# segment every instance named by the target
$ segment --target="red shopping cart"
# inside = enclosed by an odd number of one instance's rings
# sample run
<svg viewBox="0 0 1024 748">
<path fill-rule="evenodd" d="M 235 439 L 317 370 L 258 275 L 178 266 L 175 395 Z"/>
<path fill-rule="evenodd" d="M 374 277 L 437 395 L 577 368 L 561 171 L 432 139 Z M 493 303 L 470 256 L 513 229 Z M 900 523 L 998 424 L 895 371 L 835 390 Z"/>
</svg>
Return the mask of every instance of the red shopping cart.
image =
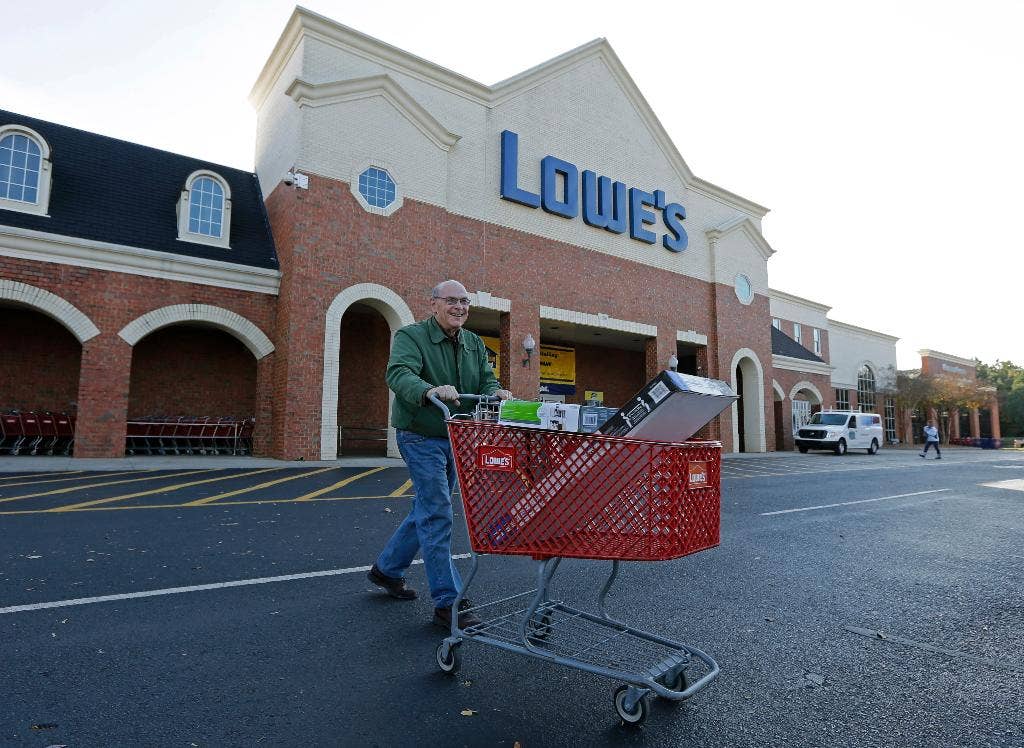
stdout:
<svg viewBox="0 0 1024 748">
<path fill-rule="evenodd" d="M 439 644 L 435 658 L 442 671 L 453 674 L 460 667 L 459 646 L 467 639 L 626 682 L 615 691 L 613 706 L 626 724 L 639 724 L 647 719 L 649 694 L 681 702 L 709 685 L 720 673 L 716 662 L 698 648 L 644 631 L 611 617 L 606 600 L 623 561 L 659 561 L 675 559 L 719 544 L 720 496 L 720 444 L 716 442 L 667 443 L 600 435 L 512 427 L 452 415 L 440 400 L 433 400 L 445 413 L 457 471 L 471 549 L 471 566 L 455 609 L 469 589 L 479 567 L 479 555 L 531 555 L 538 563 L 538 587 L 470 608 L 482 621 L 462 630 L 453 615 L 451 633 Z M 611 560 L 611 572 L 600 591 L 597 612 L 589 612 L 550 597 L 551 581 L 563 558 Z M 462 395 L 464 399 L 487 400 L 478 396 Z"/>
</svg>

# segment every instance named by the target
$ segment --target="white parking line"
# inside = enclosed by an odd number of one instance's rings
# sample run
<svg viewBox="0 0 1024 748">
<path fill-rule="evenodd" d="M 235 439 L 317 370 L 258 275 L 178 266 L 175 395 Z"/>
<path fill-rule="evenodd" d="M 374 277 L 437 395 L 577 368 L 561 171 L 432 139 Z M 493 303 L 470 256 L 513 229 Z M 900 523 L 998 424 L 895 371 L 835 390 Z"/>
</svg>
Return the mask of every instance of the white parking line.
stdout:
<svg viewBox="0 0 1024 748">
<path fill-rule="evenodd" d="M 1012 479 L 995 482 L 991 482 L 980 484 L 986 487 L 1024 491 L 1024 480 L 1020 479 Z"/>
<path fill-rule="evenodd" d="M 953 489 L 938 489 L 911 493 L 868 499 L 835 503 L 831 504 L 775 511 L 762 513 L 761 516 L 771 516 L 791 513 L 804 512 L 849 505 L 866 503 L 892 499 L 923 495 L 949 491 Z"/>
<path fill-rule="evenodd" d="M 359 566 L 346 568 L 268 577 L 189 586 L 101 596 L 13 606 L 0 608 L 0 614 L 15 613 L 96 603 L 195 592 L 201 591 L 263 584 L 365 572 L 369 570 L 371 566 Z M 456 560 L 469 558 L 471 554 L 458 554 L 451 557 Z M 422 564 L 422 560 L 418 559 L 411 563 Z"/>
</svg>

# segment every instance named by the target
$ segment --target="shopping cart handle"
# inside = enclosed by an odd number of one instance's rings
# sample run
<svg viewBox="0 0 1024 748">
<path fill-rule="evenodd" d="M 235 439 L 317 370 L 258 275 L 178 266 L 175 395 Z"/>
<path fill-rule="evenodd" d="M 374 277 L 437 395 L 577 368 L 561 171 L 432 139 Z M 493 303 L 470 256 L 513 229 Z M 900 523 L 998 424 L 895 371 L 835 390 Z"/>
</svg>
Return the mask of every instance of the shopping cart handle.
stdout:
<svg viewBox="0 0 1024 748">
<path fill-rule="evenodd" d="M 501 399 L 494 395 L 467 394 L 458 394 L 459 400 L 470 400 L 476 402 L 494 402 Z M 445 420 L 451 419 L 451 413 L 447 405 L 439 398 L 435 395 L 431 395 L 427 398 L 443 411 Z"/>
</svg>

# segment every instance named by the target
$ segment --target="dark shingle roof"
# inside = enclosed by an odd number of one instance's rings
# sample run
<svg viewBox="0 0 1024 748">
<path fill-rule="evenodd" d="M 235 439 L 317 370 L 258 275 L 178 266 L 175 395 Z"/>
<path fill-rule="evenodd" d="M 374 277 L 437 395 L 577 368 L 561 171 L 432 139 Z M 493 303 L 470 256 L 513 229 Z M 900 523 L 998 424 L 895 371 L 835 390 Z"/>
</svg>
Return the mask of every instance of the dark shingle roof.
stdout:
<svg viewBox="0 0 1024 748">
<path fill-rule="evenodd" d="M 825 363 L 824 360 L 772 325 L 771 329 L 772 351 L 773 355 L 778 355 L 818 362 Z"/>
<path fill-rule="evenodd" d="M 31 128 L 45 138 L 51 150 L 52 187 L 47 217 L 0 209 L 0 224 L 26 229 L 194 257 L 274 269 L 279 265 L 257 176 L 252 173 L 0 110 L 0 125 L 19 124 Z M 176 206 L 188 175 L 201 168 L 220 174 L 230 187 L 232 204 L 230 249 L 178 241 Z"/>
</svg>

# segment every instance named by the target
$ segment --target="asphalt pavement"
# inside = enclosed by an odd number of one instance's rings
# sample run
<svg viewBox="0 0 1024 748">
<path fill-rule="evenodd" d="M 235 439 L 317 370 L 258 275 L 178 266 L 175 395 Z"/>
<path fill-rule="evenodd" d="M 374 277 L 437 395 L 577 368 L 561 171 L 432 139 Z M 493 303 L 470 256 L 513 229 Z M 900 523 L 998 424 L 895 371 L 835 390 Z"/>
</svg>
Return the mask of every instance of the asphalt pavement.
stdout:
<svg viewBox="0 0 1024 748">
<path fill-rule="evenodd" d="M 420 564 L 408 576 L 421 595 L 415 602 L 392 601 L 367 582 L 364 571 L 408 509 L 410 489 L 402 463 L 257 464 L 199 461 L 106 466 L 92 473 L 73 463 L 41 473 L 4 464 L 0 483 L 0 746 L 249 746 L 253 745 L 458 746 L 1024 746 L 1024 512 L 1024 453 L 948 449 L 941 462 L 898 449 L 876 455 L 772 454 L 723 459 L 721 546 L 671 562 L 625 564 L 610 597 L 610 610 L 634 626 L 695 645 L 718 660 L 720 678 L 684 704 L 655 701 L 645 726 L 627 729 L 616 717 L 611 695 L 618 682 L 466 641 L 455 678 L 439 672 L 434 651 L 445 634 L 430 624 L 432 610 Z M 535 567 L 530 558 L 484 556 L 472 595 L 478 603 L 534 587 Z M 558 595 L 591 608 L 609 567 L 607 562 L 566 560 L 556 578 Z M 469 568 L 461 507 L 457 508 L 454 550 L 460 570 Z"/>
</svg>

